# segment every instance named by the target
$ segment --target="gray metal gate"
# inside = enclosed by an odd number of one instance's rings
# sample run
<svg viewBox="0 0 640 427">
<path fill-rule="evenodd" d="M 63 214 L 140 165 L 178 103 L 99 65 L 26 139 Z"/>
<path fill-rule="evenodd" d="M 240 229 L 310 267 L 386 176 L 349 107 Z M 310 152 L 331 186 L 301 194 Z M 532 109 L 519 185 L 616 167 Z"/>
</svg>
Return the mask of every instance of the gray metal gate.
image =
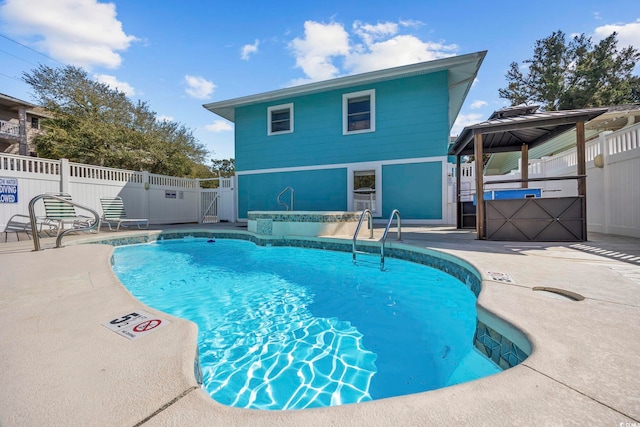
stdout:
<svg viewBox="0 0 640 427">
<path fill-rule="evenodd" d="M 485 200 L 487 240 L 528 241 L 586 241 L 586 221 L 583 197 L 578 197 L 513 199 L 503 200 Z"/>
</svg>

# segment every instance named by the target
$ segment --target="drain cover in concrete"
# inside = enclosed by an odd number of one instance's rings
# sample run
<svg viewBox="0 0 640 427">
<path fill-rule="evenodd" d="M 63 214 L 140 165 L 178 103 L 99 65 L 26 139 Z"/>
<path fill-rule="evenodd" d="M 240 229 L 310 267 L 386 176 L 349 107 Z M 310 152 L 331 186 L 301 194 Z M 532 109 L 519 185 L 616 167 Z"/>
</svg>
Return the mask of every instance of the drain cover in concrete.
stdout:
<svg viewBox="0 0 640 427">
<path fill-rule="evenodd" d="M 508 283 L 515 283 L 515 282 L 511 276 L 506 273 L 497 272 L 491 271 L 487 271 L 487 275 L 489 276 L 491 280 L 499 282 Z"/>
</svg>

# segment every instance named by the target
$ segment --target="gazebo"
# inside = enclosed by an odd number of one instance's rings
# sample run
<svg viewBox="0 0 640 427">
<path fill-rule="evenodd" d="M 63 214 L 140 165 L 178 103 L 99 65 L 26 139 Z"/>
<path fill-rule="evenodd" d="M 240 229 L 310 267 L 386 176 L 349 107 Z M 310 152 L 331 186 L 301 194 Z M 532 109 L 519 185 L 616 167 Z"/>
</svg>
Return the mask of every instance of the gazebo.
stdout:
<svg viewBox="0 0 640 427">
<path fill-rule="evenodd" d="M 478 239 L 524 241 L 587 241 L 586 196 L 585 123 L 607 111 L 606 108 L 538 112 L 538 106 L 520 106 L 508 108 L 494 112 L 488 120 L 464 128 L 449 150 L 449 155 L 456 155 L 457 205 L 458 213 L 461 208 L 461 157 L 473 155 L 475 159 L 475 175 L 476 230 Z M 577 180 L 577 196 L 550 198 L 529 198 L 498 200 L 484 200 L 483 155 L 511 151 L 521 151 L 521 179 L 492 180 L 491 184 L 520 183 L 522 188 L 527 188 L 530 181 Z M 558 177 L 528 178 L 528 150 L 574 127 L 576 128 L 577 166 L 576 175 Z"/>
</svg>

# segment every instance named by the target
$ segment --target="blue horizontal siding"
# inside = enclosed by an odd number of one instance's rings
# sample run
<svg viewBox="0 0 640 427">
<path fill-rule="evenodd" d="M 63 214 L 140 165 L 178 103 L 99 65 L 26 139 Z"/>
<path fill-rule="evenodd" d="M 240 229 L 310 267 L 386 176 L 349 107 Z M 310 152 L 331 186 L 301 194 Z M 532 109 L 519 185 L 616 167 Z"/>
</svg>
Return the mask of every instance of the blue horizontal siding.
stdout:
<svg viewBox="0 0 640 427">
<path fill-rule="evenodd" d="M 247 218 L 247 211 L 264 210 L 284 210 L 285 208 L 277 204 L 277 195 L 288 186 L 294 188 L 294 210 L 299 211 L 347 211 L 347 171 L 345 167 L 336 169 L 298 172 L 290 172 L 242 175 L 238 175 L 238 192 L 239 218 Z M 280 199 L 286 204 L 290 205 L 290 196 L 288 192 Z"/>
<path fill-rule="evenodd" d="M 448 118 L 448 86 L 447 71 L 384 82 L 286 99 L 235 109 L 236 134 L 235 139 L 236 167 L 238 171 L 384 160 L 439 156 L 446 155 L 449 131 Z M 376 94 L 376 131 L 352 135 L 342 135 L 342 94 L 375 88 Z M 294 104 L 294 133 L 267 136 L 267 107 L 290 102 Z"/>
<path fill-rule="evenodd" d="M 438 162 L 419 163 L 383 166 L 382 175 L 383 201 L 382 217 L 388 218 L 393 209 L 399 209 L 402 219 L 442 220 L 442 164 Z"/>
</svg>

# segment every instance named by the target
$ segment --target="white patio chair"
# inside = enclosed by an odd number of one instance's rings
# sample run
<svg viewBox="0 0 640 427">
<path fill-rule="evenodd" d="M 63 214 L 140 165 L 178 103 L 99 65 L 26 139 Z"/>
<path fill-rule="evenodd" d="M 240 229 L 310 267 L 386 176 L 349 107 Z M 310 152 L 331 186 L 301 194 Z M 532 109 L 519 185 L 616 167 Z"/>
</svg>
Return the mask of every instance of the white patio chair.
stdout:
<svg viewBox="0 0 640 427">
<path fill-rule="evenodd" d="M 114 225 L 115 227 L 115 231 L 119 231 L 121 227 L 127 227 L 131 224 L 136 224 L 138 229 L 147 229 L 149 224 L 149 219 L 142 219 L 128 218 L 124 206 L 122 199 L 119 197 L 101 197 L 100 200 L 103 212 L 102 223 L 108 225 L 110 231 L 114 231 Z"/>
<path fill-rule="evenodd" d="M 43 227 L 47 226 L 56 230 L 56 235 L 59 235 L 65 229 L 65 225 L 68 224 L 73 228 L 87 227 L 96 221 L 92 218 L 77 214 L 74 206 L 53 198 L 44 197 L 43 201 L 45 209 L 45 216 L 39 218 L 40 222 L 40 231 L 42 231 Z M 49 193 L 52 195 L 67 200 L 72 201 L 71 195 L 64 193 Z"/>
<path fill-rule="evenodd" d="M 8 221 L 3 231 L 5 234 L 5 241 L 9 240 L 8 239 L 8 233 L 12 232 L 16 232 L 16 237 L 19 241 L 18 237 L 19 233 L 25 233 L 30 239 L 31 227 L 30 218 L 28 215 L 18 214 L 14 214 Z"/>
</svg>

